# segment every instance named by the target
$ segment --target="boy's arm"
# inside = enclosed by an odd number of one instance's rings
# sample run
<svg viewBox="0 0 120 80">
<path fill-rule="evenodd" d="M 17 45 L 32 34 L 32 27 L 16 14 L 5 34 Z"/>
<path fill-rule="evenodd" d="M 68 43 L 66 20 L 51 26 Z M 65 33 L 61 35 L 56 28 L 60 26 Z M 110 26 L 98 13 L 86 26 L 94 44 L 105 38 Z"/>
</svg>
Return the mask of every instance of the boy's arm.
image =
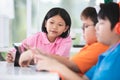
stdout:
<svg viewBox="0 0 120 80">
<path fill-rule="evenodd" d="M 65 66 L 67 65 L 62 64 L 57 60 L 53 58 L 44 56 L 45 55 L 38 55 L 37 57 L 41 60 L 38 60 L 36 67 L 38 71 L 41 70 L 55 71 L 58 71 L 56 72 L 60 73 L 61 77 L 65 80 L 88 80 L 88 78 L 84 76 L 85 77 L 80 77 L 80 75 L 79 75 L 73 71 L 71 70 L 67 67 Z M 48 66 L 49 64 L 49 68 Z"/>
<path fill-rule="evenodd" d="M 73 71 L 77 73 L 80 73 L 80 71 L 76 64 L 73 62 L 68 58 L 62 56 L 54 55 L 46 55 L 48 56 L 55 59 L 66 66 Z"/>
<path fill-rule="evenodd" d="M 69 59 L 69 58 L 57 55 L 53 54 L 48 54 L 39 49 L 35 49 L 34 51 L 36 51 L 33 53 L 39 53 L 37 54 L 42 55 L 55 59 L 66 66 L 73 71 L 77 73 L 80 73 L 80 71 L 76 64 Z"/>
</svg>

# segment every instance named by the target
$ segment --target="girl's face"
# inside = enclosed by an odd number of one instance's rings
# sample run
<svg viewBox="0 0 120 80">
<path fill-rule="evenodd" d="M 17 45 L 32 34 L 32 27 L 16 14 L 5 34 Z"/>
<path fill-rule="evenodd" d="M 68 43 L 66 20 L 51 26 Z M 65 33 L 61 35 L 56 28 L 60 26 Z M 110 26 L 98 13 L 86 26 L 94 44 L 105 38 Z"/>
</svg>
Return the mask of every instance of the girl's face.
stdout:
<svg viewBox="0 0 120 80">
<path fill-rule="evenodd" d="M 85 19 L 87 18 L 82 17 L 83 27 L 82 26 L 83 30 L 83 36 L 87 44 L 91 44 L 97 41 L 95 27 L 93 21 L 89 18 Z"/>
<path fill-rule="evenodd" d="M 104 19 L 99 19 L 97 24 L 96 27 L 96 33 L 98 41 L 99 41 L 104 44 L 109 45 L 113 44 L 112 43 L 112 38 L 116 38 L 113 36 L 115 35 L 113 31 L 111 29 L 111 25 L 109 20 L 108 19 L 102 20 Z"/>
<path fill-rule="evenodd" d="M 62 33 L 67 31 L 68 27 L 67 25 L 66 27 L 65 21 L 60 17 L 62 16 L 57 15 L 55 16 L 54 16 L 48 19 L 46 22 L 45 26 L 48 33 L 47 36 L 49 37 L 56 38 L 62 34 Z"/>
</svg>

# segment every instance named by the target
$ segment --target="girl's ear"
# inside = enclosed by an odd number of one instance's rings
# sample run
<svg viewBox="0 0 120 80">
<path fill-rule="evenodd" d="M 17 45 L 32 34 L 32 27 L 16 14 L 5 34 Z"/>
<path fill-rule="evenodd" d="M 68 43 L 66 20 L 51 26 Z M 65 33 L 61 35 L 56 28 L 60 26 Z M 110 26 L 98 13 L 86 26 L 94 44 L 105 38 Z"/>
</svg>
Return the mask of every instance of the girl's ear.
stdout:
<svg viewBox="0 0 120 80">
<path fill-rule="evenodd" d="M 65 28 L 64 32 L 66 32 L 68 30 L 69 26 L 67 25 Z"/>
</svg>

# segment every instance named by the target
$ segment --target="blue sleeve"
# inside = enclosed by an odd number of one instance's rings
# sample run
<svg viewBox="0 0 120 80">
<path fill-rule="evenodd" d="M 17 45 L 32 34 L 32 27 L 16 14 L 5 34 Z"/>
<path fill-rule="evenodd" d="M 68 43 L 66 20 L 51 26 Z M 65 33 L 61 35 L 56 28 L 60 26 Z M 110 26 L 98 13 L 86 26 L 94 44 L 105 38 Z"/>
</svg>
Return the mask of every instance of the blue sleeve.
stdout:
<svg viewBox="0 0 120 80">
<path fill-rule="evenodd" d="M 119 52 L 120 48 L 120 45 L 119 47 L 114 50 L 115 51 L 110 51 L 110 54 L 103 59 L 101 64 L 99 68 L 99 69 L 96 70 L 94 74 L 94 77 L 91 79 L 96 80 L 120 80 L 120 50 Z"/>
<path fill-rule="evenodd" d="M 85 74 L 89 79 L 90 80 L 92 80 L 94 73 L 94 72 L 96 68 L 96 66 L 93 66 L 92 68 L 88 70 Z"/>
</svg>

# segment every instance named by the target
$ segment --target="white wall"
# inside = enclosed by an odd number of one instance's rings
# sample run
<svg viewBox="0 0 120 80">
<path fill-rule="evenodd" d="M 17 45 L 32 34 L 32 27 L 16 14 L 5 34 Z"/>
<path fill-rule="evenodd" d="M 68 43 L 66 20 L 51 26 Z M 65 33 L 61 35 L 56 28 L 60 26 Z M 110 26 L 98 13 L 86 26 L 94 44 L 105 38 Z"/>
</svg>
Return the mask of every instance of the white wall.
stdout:
<svg viewBox="0 0 120 80">
<path fill-rule="evenodd" d="M 14 18 L 14 5 L 13 0 L 1 0 L 0 3 L 0 47 L 8 47 L 9 45 L 9 32 L 10 28 L 9 30 L 10 24 L 10 20 Z"/>
</svg>

